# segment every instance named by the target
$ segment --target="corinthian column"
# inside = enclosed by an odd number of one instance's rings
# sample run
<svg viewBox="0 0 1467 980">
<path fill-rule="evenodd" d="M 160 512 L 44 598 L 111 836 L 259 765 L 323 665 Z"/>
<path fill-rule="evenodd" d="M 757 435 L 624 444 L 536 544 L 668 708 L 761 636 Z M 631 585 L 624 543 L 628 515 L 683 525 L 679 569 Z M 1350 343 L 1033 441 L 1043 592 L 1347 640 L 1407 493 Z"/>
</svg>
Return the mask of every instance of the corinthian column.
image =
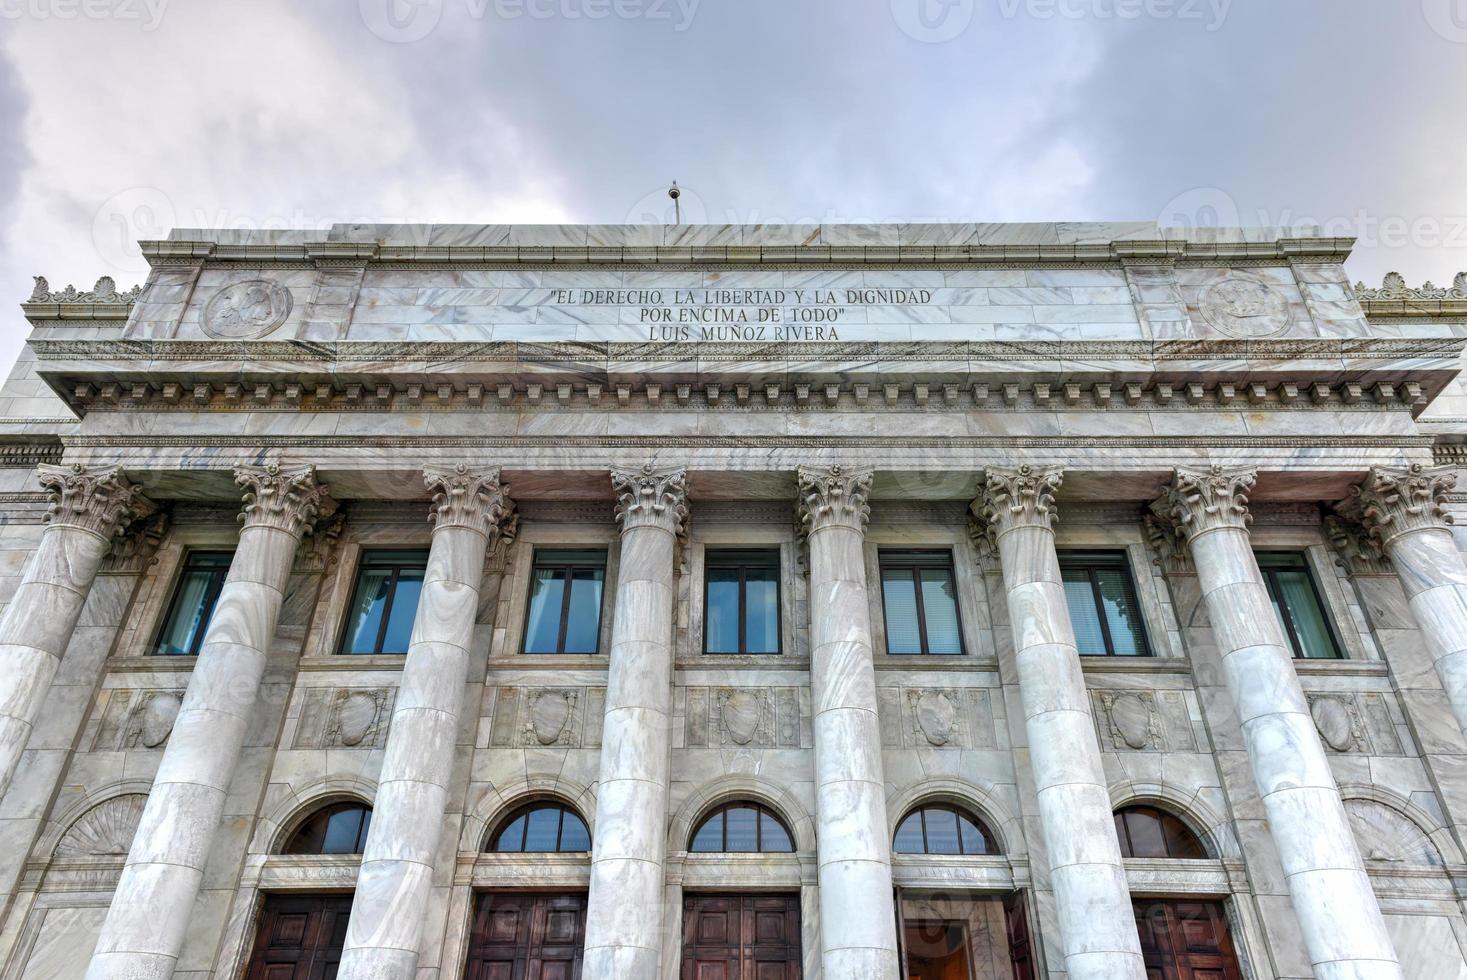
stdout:
<svg viewBox="0 0 1467 980">
<path fill-rule="evenodd" d="M 433 865 L 443 823 L 469 666 L 471 640 L 487 551 L 497 538 L 513 529 L 514 505 L 497 469 L 475 475 L 462 466 L 451 472 L 427 470 L 425 480 L 434 495 L 430 519 L 435 523 L 431 548 L 388 737 L 370 829 L 357 884 L 340 970 L 342 978 L 411 980 L 415 976 L 432 881 Z"/>
<path fill-rule="evenodd" d="M 611 477 L 622 534 L 605 706 L 584 959 L 584 976 L 649 980 L 657 975 L 661 943 L 670 742 L 672 680 L 673 580 L 676 544 L 687 516 L 686 471 L 658 472 L 649 464 L 640 471 L 613 471 Z"/>
<path fill-rule="evenodd" d="M 1419 465 L 1406 469 L 1375 468 L 1340 509 L 1345 516 L 1358 519 L 1394 566 L 1460 727 L 1467 734 L 1467 565 L 1450 532 L 1451 519 L 1445 508 L 1445 496 L 1456 484 L 1455 474 L 1447 467 L 1427 469 Z"/>
<path fill-rule="evenodd" d="M 1142 979 L 1146 976 L 1125 871 L 1115 833 L 1112 810 L 1089 701 L 1061 577 L 1052 526 L 1056 516 L 1054 494 L 1063 481 L 1060 469 L 1025 466 L 1015 469 L 990 469 L 972 510 L 997 546 L 1006 592 L 1032 772 L 1068 975 L 1075 980 Z"/>
<path fill-rule="evenodd" d="M 66 467 L 43 464 L 39 469 L 39 482 L 52 495 L 48 524 L 0 623 L 0 798 L 7 789 L 101 563 L 112 542 L 132 519 L 152 513 L 154 506 L 116 468 L 88 471 L 79 466 Z"/>
<path fill-rule="evenodd" d="M 87 972 L 87 980 L 167 980 L 173 974 L 255 703 L 295 552 L 326 499 L 311 467 L 288 470 L 274 466 L 238 468 L 236 481 L 246 488 L 239 543 L 214 611 Z"/>
<path fill-rule="evenodd" d="M 898 977 L 889 835 L 863 546 L 872 470 L 833 466 L 827 468 L 801 467 L 798 472 L 800 523 L 808 535 L 811 621 L 811 684 L 813 701 L 819 892 L 823 975 L 826 980 L 863 980 Z"/>
<path fill-rule="evenodd" d="M 1189 546 L 1217 644 L 1223 678 L 1229 690 L 1308 953 L 1318 980 L 1398 980 L 1402 975 L 1294 667 L 1290 653 L 1250 544 L 1248 498 L 1257 473 L 1249 469 L 1227 470 L 1214 465 L 1209 472 L 1180 469 L 1152 510 L 1170 521 Z"/>
</svg>

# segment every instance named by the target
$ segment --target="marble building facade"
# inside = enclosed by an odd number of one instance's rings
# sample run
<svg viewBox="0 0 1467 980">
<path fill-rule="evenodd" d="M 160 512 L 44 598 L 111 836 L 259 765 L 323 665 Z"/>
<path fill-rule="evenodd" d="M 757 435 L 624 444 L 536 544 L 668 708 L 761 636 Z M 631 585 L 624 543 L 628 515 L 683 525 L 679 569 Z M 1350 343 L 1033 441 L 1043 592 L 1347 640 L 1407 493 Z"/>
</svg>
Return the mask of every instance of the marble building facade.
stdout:
<svg viewBox="0 0 1467 980">
<path fill-rule="evenodd" d="M 1467 341 L 1467 286 L 1351 285 L 1342 268 L 1352 242 L 1274 228 L 1183 233 L 1142 224 L 821 226 L 356 226 L 250 233 L 185 228 L 141 247 L 153 270 L 136 291 L 37 288 L 22 308 L 32 332 L 0 403 L 0 980 L 222 978 L 1135 978 L 1467 978 L 1467 535 L 1452 519 L 1467 517 L 1467 396 L 1457 379 Z"/>
</svg>

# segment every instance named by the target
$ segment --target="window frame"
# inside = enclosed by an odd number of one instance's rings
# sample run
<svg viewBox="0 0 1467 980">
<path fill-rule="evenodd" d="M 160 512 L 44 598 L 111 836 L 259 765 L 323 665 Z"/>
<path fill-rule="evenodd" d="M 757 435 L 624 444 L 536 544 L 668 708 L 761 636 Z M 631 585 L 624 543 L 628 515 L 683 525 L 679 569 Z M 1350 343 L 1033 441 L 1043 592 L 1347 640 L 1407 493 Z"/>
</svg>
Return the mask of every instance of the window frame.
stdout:
<svg viewBox="0 0 1467 980">
<path fill-rule="evenodd" d="M 892 837 L 892 851 L 893 855 L 952 857 L 979 857 L 1002 855 L 1002 849 L 998 847 L 998 840 L 985 821 L 971 810 L 958 804 L 938 801 L 912 807 L 898 822 Z M 959 822 L 964 819 L 973 824 L 988 847 L 981 854 L 966 854 L 963 849 L 961 823 L 957 824 L 958 854 L 947 854 L 931 851 L 928 837 L 926 815 L 930 811 L 943 811 L 953 813 Z M 923 850 L 918 852 L 896 850 L 896 840 L 902 829 L 912 817 L 917 817 L 921 826 Z"/>
<path fill-rule="evenodd" d="M 602 640 L 601 634 L 607 591 L 609 548 L 562 548 L 534 547 L 528 572 L 520 648 L 521 654 L 539 656 L 593 656 L 601 654 Z M 596 606 L 595 650 L 566 654 L 565 647 L 571 607 L 570 596 L 574 573 L 578 570 L 598 568 L 601 572 L 600 598 Z M 536 572 L 548 567 L 564 572 L 561 588 L 561 604 L 555 651 L 532 651 L 528 650 L 536 577 Z M 584 561 L 558 560 L 554 556 L 586 555 L 597 554 L 602 558 L 599 566 Z"/>
<path fill-rule="evenodd" d="M 158 625 L 149 656 L 198 656 L 201 647 L 234 558 L 235 550 L 200 548 L 186 550 L 174 580 L 170 597 L 164 615 Z M 160 649 L 166 632 L 171 624 L 180 600 L 180 590 L 186 577 L 194 571 L 220 572 L 216 581 L 211 582 L 203 603 L 208 613 L 203 619 L 203 627 L 194 638 L 188 651 L 181 653 L 167 653 Z M 194 566 L 194 560 L 203 556 L 228 556 L 230 560 L 222 566 Z"/>
<path fill-rule="evenodd" d="M 798 841 L 786 822 L 772 807 L 754 800 L 731 800 L 708 811 L 695 824 L 687 840 L 686 853 L 690 855 L 701 854 L 756 854 L 761 855 L 798 853 Z M 733 851 L 728 849 L 728 831 L 727 812 L 737 809 L 752 809 L 756 811 L 755 833 L 756 849 L 752 851 Z M 703 829 L 714 819 L 722 817 L 720 847 L 716 850 L 694 850 L 694 844 Z M 763 846 L 763 821 L 767 819 L 772 821 L 782 832 L 790 845 L 789 850 L 766 850 Z"/>
<path fill-rule="evenodd" d="M 422 548 L 389 548 L 384 549 L 364 549 L 358 557 L 353 578 L 353 586 L 345 610 L 343 624 L 336 651 L 338 656 L 404 656 L 407 650 L 386 652 L 381 649 L 390 624 L 397 597 L 397 587 L 401 570 L 418 566 L 402 559 L 408 556 L 422 556 L 422 566 L 426 574 L 430 551 Z M 389 590 L 372 650 L 367 652 L 355 652 L 348 649 L 353 639 L 352 619 L 360 593 L 364 573 L 370 569 L 390 567 L 392 574 L 389 580 Z M 382 559 L 395 557 L 400 560 L 382 563 Z M 407 646 L 411 647 L 411 629 Z"/>
<path fill-rule="evenodd" d="M 373 816 L 373 805 L 358 799 L 339 799 L 317 806 L 296 822 L 280 850 L 281 856 L 296 857 L 325 856 L 349 856 L 363 854 Z M 340 813 L 353 810 L 360 812 L 361 816 L 358 822 L 355 839 L 357 849 L 346 851 L 326 851 L 324 847 L 330 819 Z M 319 819 L 325 819 L 327 826 L 323 828 L 322 850 L 295 850 L 294 846 L 309 825 Z"/>
<path fill-rule="evenodd" d="M 495 827 L 481 853 L 526 855 L 539 854 L 591 854 L 594 838 L 589 824 L 575 808 L 557 800 L 543 799 L 529 802 L 510 811 Z M 527 841 L 530 815 L 543 810 L 556 810 L 558 814 L 555 846 L 553 850 L 529 851 L 524 848 Z M 565 817 L 567 813 L 576 818 L 586 832 L 587 846 L 584 850 L 565 850 L 560 846 L 564 836 Z M 503 836 L 515 822 L 525 817 L 518 850 L 501 850 L 498 845 Z"/>
<path fill-rule="evenodd" d="M 1347 659 L 1344 647 L 1305 550 L 1266 548 L 1252 551 L 1270 600 L 1283 612 L 1279 619 L 1295 660 L 1318 661 L 1343 660 Z M 1281 570 L 1303 572 L 1334 653 L 1332 657 L 1308 657 L 1294 627 L 1289 608 L 1277 581 L 1275 573 Z M 1289 566 L 1269 566 L 1258 560 L 1263 556 L 1280 556 L 1294 559 L 1296 564 Z"/>
<path fill-rule="evenodd" d="M 1124 805 L 1113 812 L 1113 822 L 1121 824 L 1116 829 L 1117 837 L 1123 860 L 1212 860 L 1206 842 L 1185 820 L 1169 810 L 1153 804 L 1138 802 Z M 1162 856 L 1140 857 L 1136 855 L 1128 814 L 1143 812 L 1156 819 L 1164 849 L 1169 852 Z M 1189 839 L 1195 842 L 1198 855 L 1194 857 L 1178 857 L 1170 853 L 1174 837 L 1167 834 L 1166 825 L 1167 820 L 1173 821 Z M 1124 827 L 1124 836 L 1120 833 Z"/>
<path fill-rule="evenodd" d="M 709 656 L 782 656 L 784 651 L 783 636 L 783 581 L 781 552 L 778 547 L 765 548 L 705 548 L 703 559 L 702 631 L 702 655 Z M 710 568 L 737 568 L 739 572 L 738 625 L 738 651 L 710 651 L 708 647 L 710 579 L 707 573 Z M 751 569 L 771 570 L 774 574 L 775 592 L 775 650 L 752 652 L 748 650 L 747 628 L 748 618 L 747 572 Z"/>
<path fill-rule="evenodd" d="M 1084 571 L 1091 587 L 1091 593 L 1098 615 L 1102 636 L 1106 649 L 1105 653 L 1086 653 L 1079 650 L 1079 656 L 1130 659 L 1154 658 L 1156 654 L 1151 642 L 1145 617 L 1141 606 L 1139 588 L 1128 551 L 1114 551 L 1099 549 L 1062 549 L 1057 552 L 1063 588 L 1063 572 L 1068 568 Z M 1132 654 L 1118 654 L 1116 650 L 1097 572 L 1117 568 L 1125 575 L 1130 587 L 1130 596 L 1134 604 L 1132 611 L 1139 626 L 1140 653 Z"/>
<path fill-rule="evenodd" d="M 959 591 L 955 560 L 952 548 L 877 548 L 877 569 L 880 582 L 883 633 L 886 655 L 896 657 L 950 657 L 967 656 L 967 650 L 961 599 Z M 921 570 L 946 570 L 952 584 L 958 648 L 957 653 L 931 653 L 926 619 L 925 602 L 922 593 Z M 921 651 L 914 653 L 899 653 L 891 651 L 890 632 L 891 627 L 887 614 L 886 589 L 886 572 L 889 567 L 896 569 L 909 569 L 912 573 Z"/>
</svg>

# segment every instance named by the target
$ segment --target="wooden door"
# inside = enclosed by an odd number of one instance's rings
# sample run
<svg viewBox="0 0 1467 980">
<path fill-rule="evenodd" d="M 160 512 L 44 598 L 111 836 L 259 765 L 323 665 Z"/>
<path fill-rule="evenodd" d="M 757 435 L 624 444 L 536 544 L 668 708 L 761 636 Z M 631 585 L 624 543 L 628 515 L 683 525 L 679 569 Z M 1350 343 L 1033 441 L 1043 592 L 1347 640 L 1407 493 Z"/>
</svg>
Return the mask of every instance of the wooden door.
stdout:
<svg viewBox="0 0 1467 980">
<path fill-rule="evenodd" d="M 1026 892 L 1019 891 L 1011 894 L 1004 899 L 1006 933 L 1009 947 L 1009 953 L 1013 971 L 1013 980 L 1033 980 L 1034 970 L 1032 959 L 1032 946 L 1027 918 Z"/>
<path fill-rule="evenodd" d="M 577 980 L 581 975 L 587 897 L 583 894 L 483 893 L 477 899 L 465 976 L 467 980 Z"/>
<path fill-rule="evenodd" d="M 1138 900 L 1133 903 L 1148 980 L 1241 980 L 1241 975 L 1230 939 L 1224 910 L 1219 903 L 1188 901 Z"/>
<path fill-rule="evenodd" d="M 254 950 L 246 974 L 247 980 L 335 980 L 343 947 L 352 901 L 351 895 L 312 896 L 267 895 L 261 912 Z"/>
<path fill-rule="evenodd" d="M 796 895 L 697 895 L 684 897 L 682 980 L 798 980 L 802 975 L 799 899 Z"/>
</svg>

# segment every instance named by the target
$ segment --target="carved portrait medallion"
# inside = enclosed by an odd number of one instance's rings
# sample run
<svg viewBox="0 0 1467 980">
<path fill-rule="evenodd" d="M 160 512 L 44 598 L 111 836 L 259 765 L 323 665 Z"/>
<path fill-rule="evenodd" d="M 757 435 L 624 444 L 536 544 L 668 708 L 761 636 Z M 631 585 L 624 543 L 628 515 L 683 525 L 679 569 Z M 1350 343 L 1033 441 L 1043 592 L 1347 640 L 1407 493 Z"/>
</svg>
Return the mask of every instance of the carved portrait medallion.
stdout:
<svg viewBox="0 0 1467 980">
<path fill-rule="evenodd" d="M 344 746 L 353 747 L 360 745 L 376 732 L 382 703 L 374 692 L 352 691 L 342 698 L 337 709 L 336 723 L 339 740 Z"/>
<path fill-rule="evenodd" d="M 1127 693 L 1103 692 L 1101 698 L 1114 738 L 1130 749 L 1164 748 L 1164 741 L 1153 695 L 1149 692 Z"/>
<path fill-rule="evenodd" d="M 1337 752 L 1348 752 L 1355 744 L 1357 727 L 1350 708 L 1341 699 L 1333 697 L 1317 697 L 1311 699 L 1310 712 L 1320 736 L 1329 748 Z"/>
<path fill-rule="evenodd" d="M 148 748 L 157 748 L 167 740 L 175 723 L 181 704 L 181 696 L 171 692 L 158 692 L 147 696 L 138 713 L 137 730 L 139 743 Z"/>
<path fill-rule="evenodd" d="M 575 702 L 575 693 L 557 690 L 543 690 L 533 695 L 529 709 L 529 729 L 538 743 L 547 746 L 559 741 L 570 723 Z"/>
<path fill-rule="evenodd" d="M 917 695 L 913 702 L 913 711 L 917 727 L 928 743 L 934 746 L 945 746 L 952 738 L 954 726 L 957 718 L 957 707 L 953 696 L 944 691 L 928 690 Z"/>
<path fill-rule="evenodd" d="M 1258 277 L 1238 272 L 1231 272 L 1223 279 L 1206 287 L 1202 292 L 1199 301 L 1200 312 L 1206 321 L 1217 330 L 1231 337 L 1242 339 L 1269 337 L 1286 329 L 1289 323 L 1289 304 L 1285 295 L 1272 285 Z"/>
<path fill-rule="evenodd" d="M 233 284 L 218 291 L 209 301 L 204 310 L 201 327 L 205 333 L 217 339 L 254 339 L 264 336 L 281 325 L 291 311 L 293 300 L 290 291 L 277 281 L 259 278 Z"/>
</svg>

